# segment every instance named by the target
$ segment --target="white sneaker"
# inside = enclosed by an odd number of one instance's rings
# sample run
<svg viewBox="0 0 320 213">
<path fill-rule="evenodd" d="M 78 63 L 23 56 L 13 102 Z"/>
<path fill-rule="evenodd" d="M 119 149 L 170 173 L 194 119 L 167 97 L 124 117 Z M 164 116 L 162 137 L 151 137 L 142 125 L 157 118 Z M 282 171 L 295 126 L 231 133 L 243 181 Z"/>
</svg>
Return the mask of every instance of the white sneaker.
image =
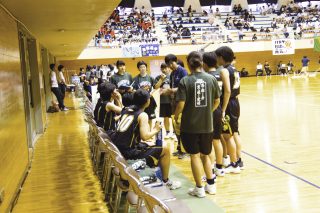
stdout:
<svg viewBox="0 0 320 213">
<path fill-rule="evenodd" d="M 211 184 L 213 185 L 206 184 L 204 188 L 205 192 L 206 192 L 211 195 L 217 194 L 216 193 L 216 184 Z"/>
<path fill-rule="evenodd" d="M 170 133 L 169 136 L 171 139 L 177 138 L 176 137 L 174 133 Z"/>
<path fill-rule="evenodd" d="M 189 190 L 188 194 L 196 197 L 203 198 L 206 196 L 205 190 L 204 187 L 199 188 L 197 187 L 193 188 L 189 189 Z"/>
<path fill-rule="evenodd" d="M 228 154 L 227 157 L 223 157 L 223 166 L 226 167 L 230 164 L 230 158 Z"/>
<path fill-rule="evenodd" d="M 66 111 L 70 110 L 66 107 L 65 106 L 62 110 L 61 108 L 61 111 Z"/>
<path fill-rule="evenodd" d="M 164 137 L 164 139 L 169 139 L 170 137 L 170 132 L 168 135 L 167 133 Z"/>
<path fill-rule="evenodd" d="M 225 169 L 225 173 L 228 173 L 226 174 L 230 173 L 237 174 L 241 173 L 240 167 L 239 166 L 235 167 L 233 167 L 230 163 Z"/>
<path fill-rule="evenodd" d="M 181 186 L 181 182 L 177 181 L 173 181 L 169 179 L 165 184 L 170 190 L 174 190 L 180 188 Z"/>
<path fill-rule="evenodd" d="M 224 177 L 226 172 L 225 173 L 225 169 L 222 168 L 222 169 L 215 168 L 214 172 L 216 176 L 220 177 Z"/>
</svg>

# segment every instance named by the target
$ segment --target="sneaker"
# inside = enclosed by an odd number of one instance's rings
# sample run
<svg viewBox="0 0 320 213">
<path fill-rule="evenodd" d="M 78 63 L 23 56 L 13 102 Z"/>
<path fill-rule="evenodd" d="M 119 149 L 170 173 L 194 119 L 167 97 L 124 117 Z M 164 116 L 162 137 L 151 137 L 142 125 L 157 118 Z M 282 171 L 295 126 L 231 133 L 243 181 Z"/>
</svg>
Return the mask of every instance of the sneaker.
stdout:
<svg viewBox="0 0 320 213">
<path fill-rule="evenodd" d="M 62 111 L 66 111 L 70 110 L 66 107 L 65 107 L 60 110 Z"/>
<path fill-rule="evenodd" d="M 244 170 L 244 165 L 242 160 L 237 162 L 239 163 L 238 164 L 241 170 Z"/>
<path fill-rule="evenodd" d="M 230 164 L 230 158 L 228 154 L 226 157 L 223 157 L 223 166 L 226 167 Z"/>
<path fill-rule="evenodd" d="M 217 194 L 216 193 L 216 184 L 213 184 L 209 185 L 211 184 L 206 184 L 204 188 L 205 192 L 206 192 L 211 195 Z"/>
<path fill-rule="evenodd" d="M 181 182 L 177 181 L 173 181 L 169 179 L 165 184 L 170 190 L 174 190 L 180 188 L 181 186 Z"/>
<path fill-rule="evenodd" d="M 131 166 L 135 171 L 139 171 L 145 169 L 146 168 L 146 164 L 145 160 L 140 160 L 136 162 L 131 165 Z"/>
<path fill-rule="evenodd" d="M 170 133 L 169 135 L 170 139 L 176 139 L 176 137 L 174 133 Z"/>
<path fill-rule="evenodd" d="M 178 154 L 178 159 L 182 159 L 188 156 L 187 153 L 181 152 Z"/>
<path fill-rule="evenodd" d="M 168 135 L 167 133 L 164 137 L 164 139 L 169 139 L 170 137 L 170 132 Z"/>
<path fill-rule="evenodd" d="M 216 176 L 220 177 L 224 177 L 225 175 L 225 169 L 222 168 L 222 169 L 215 168 L 214 173 Z"/>
<path fill-rule="evenodd" d="M 229 174 L 227 173 L 239 174 L 241 171 L 239 166 L 238 165 L 235 167 L 231 165 L 233 164 L 229 164 L 225 169 L 225 173 Z"/>
<path fill-rule="evenodd" d="M 180 151 L 175 151 L 177 152 L 173 152 L 172 154 L 173 156 L 177 156 L 182 152 Z"/>
<path fill-rule="evenodd" d="M 204 187 L 199 188 L 197 187 L 193 188 L 189 189 L 189 190 L 188 194 L 196 197 L 203 198 L 206 196 L 205 190 Z"/>
</svg>

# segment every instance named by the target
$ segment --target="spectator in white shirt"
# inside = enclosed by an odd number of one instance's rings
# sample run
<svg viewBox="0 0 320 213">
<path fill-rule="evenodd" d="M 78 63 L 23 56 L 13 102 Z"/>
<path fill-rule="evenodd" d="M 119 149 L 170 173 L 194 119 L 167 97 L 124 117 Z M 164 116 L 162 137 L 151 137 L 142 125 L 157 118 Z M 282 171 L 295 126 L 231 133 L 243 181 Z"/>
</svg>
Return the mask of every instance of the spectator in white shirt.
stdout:
<svg viewBox="0 0 320 213">
<path fill-rule="evenodd" d="M 68 109 L 64 106 L 64 102 L 63 100 L 61 91 L 60 91 L 56 75 L 55 68 L 55 64 L 50 64 L 50 76 L 51 90 L 55 95 L 59 104 L 59 107 L 61 111 L 67 111 Z"/>
<path fill-rule="evenodd" d="M 259 61 L 256 67 L 256 76 L 262 76 L 263 74 L 263 66 Z"/>
</svg>

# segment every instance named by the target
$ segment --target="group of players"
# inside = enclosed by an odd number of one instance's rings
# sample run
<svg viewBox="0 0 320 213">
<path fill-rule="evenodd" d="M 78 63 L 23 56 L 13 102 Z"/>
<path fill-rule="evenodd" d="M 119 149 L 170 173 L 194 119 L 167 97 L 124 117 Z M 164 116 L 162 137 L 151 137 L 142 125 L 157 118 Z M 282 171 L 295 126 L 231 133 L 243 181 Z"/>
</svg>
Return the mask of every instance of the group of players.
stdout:
<svg viewBox="0 0 320 213">
<path fill-rule="evenodd" d="M 124 61 L 117 61 L 116 65 L 118 70 L 111 78 L 109 82 L 101 83 L 98 87 L 100 98 L 97 103 L 94 113 L 97 124 L 105 129 L 113 142 L 119 149 L 122 155 L 127 159 L 145 159 L 148 166 L 152 167 L 159 166 L 161 170 L 163 182 L 170 190 L 182 187 L 180 182 L 169 179 L 170 159 L 170 151 L 168 146 L 155 146 L 147 141 L 153 139 L 162 129 L 161 123 L 157 122 L 152 126 L 151 120 L 155 118 L 156 103 L 152 95 L 155 90 L 160 88 L 160 117 L 164 117 L 165 129 L 169 135 L 169 122 L 172 114 L 175 133 L 178 141 L 176 154 L 181 155 L 184 151 L 190 155 L 191 161 L 191 167 L 196 186 L 189 190 L 189 194 L 198 197 L 205 197 L 207 193 L 216 194 L 215 176 L 223 177 L 227 173 L 239 174 L 244 167 L 241 158 L 241 143 L 238 128 L 238 121 L 240 114 L 240 107 L 238 97 L 240 93 L 240 75 L 232 64 L 234 57 L 234 53 L 229 47 L 223 46 L 212 52 L 191 52 L 187 58 L 187 65 L 190 72 L 180 65 L 176 56 L 172 54 L 167 55 L 161 67 L 162 74 L 154 79 L 147 73 L 147 64 L 141 60 L 137 64 L 140 74 L 133 78 L 126 70 Z M 205 170 L 205 178 L 204 178 L 201 170 Z M 204 179 L 208 183 L 202 186 Z"/>
</svg>

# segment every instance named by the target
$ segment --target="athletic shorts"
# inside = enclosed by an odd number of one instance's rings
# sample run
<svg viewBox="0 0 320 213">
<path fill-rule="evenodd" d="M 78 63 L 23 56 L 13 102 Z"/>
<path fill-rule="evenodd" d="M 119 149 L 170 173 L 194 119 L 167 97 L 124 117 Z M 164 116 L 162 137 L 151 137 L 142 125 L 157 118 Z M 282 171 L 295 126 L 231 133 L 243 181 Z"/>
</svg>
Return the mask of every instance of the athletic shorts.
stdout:
<svg viewBox="0 0 320 213">
<path fill-rule="evenodd" d="M 146 145 L 146 147 L 142 149 L 134 149 L 126 151 L 121 152 L 125 159 L 130 160 L 145 159 L 148 166 L 152 168 L 157 166 L 160 159 L 160 158 L 162 151 L 163 148 L 158 146 L 150 146 Z"/>
<path fill-rule="evenodd" d="M 240 106 L 238 98 L 230 98 L 225 114 L 229 116 L 230 118 L 230 125 L 232 134 L 232 136 L 234 132 L 238 132 L 238 122 L 240 115 Z M 223 130 L 223 134 L 224 133 L 230 134 L 229 128 L 228 130 Z"/>
<path fill-rule="evenodd" d="M 213 124 L 214 130 L 213 135 L 213 139 L 220 139 L 220 138 L 222 131 L 222 110 L 220 104 L 217 109 L 213 112 Z"/>
<path fill-rule="evenodd" d="M 192 154 L 196 154 L 200 153 L 204 155 L 208 155 L 211 153 L 212 149 L 212 144 L 213 134 L 211 133 L 198 133 L 200 134 L 194 133 L 185 133 L 181 132 L 181 139 L 183 147 L 187 153 Z"/>
<path fill-rule="evenodd" d="M 165 103 L 167 104 L 160 104 L 160 117 L 168 117 L 170 118 L 172 114 L 172 110 L 171 105 L 170 103 Z"/>
</svg>

